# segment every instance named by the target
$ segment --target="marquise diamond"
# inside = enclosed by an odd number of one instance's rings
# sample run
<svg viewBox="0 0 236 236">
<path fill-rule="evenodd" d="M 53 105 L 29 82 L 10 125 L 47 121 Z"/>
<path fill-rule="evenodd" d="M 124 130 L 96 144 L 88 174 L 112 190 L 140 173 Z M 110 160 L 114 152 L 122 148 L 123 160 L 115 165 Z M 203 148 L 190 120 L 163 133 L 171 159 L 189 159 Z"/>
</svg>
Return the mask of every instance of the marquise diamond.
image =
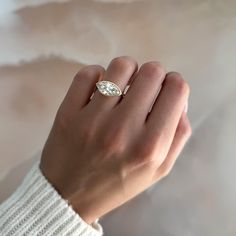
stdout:
<svg viewBox="0 0 236 236">
<path fill-rule="evenodd" d="M 122 93 L 119 87 L 115 84 L 109 81 L 102 80 L 104 81 L 100 81 L 96 83 L 96 85 L 98 89 L 103 95 L 108 96 L 120 96 Z"/>
</svg>

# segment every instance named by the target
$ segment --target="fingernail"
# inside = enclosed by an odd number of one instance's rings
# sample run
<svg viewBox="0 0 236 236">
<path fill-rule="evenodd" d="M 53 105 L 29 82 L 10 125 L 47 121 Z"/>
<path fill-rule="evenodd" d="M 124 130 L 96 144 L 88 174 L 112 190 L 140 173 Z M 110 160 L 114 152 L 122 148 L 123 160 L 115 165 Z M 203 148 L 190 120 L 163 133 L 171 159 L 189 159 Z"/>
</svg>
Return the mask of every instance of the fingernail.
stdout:
<svg viewBox="0 0 236 236">
<path fill-rule="evenodd" d="M 187 113 L 188 109 L 188 101 L 187 101 L 184 108 L 184 112 Z"/>
</svg>

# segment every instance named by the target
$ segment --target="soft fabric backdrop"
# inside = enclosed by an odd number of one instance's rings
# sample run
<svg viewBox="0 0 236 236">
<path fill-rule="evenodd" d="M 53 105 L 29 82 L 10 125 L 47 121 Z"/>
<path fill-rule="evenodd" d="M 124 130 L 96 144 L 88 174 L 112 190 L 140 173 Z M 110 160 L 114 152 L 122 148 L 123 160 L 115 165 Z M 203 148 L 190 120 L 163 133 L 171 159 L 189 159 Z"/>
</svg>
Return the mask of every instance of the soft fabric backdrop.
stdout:
<svg viewBox="0 0 236 236">
<path fill-rule="evenodd" d="M 73 0 L 0 0 L 0 168 L 0 201 L 4 200 L 16 187 L 34 160 L 40 156 L 40 151 L 46 139 L 57 109 L 74 75 L 83 64 L 98 63 L 106 66 L 111 58 L 121 55 L 131 55 L 141 63 L 147 60 L 161 60 L 168 70 L 179 70 L 191 86 L 189 113 L 193 128 L 193 135 L 171 174 L 161 182 L 106 217 L 102 221 L 106 235 L 121 236 L 158 236 L 236 236 L 235 220 L 236 216 L 236 190 L 235 179 L 236 153 L 235 149 L 236 137 L 236 77 L 236 49 L 235 45 L 236 35 L 236 2 L 232 0 L 178 0 L 111 1 Z"/>
</svg>

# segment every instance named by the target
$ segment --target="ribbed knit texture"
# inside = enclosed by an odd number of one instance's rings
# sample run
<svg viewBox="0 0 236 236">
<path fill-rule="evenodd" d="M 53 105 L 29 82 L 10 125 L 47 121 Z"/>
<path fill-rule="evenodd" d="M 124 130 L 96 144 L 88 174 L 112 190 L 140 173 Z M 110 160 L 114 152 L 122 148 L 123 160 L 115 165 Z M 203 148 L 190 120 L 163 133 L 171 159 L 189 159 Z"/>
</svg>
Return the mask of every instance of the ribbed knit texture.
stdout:
<svg viewBox="0 0 236 236">
<path fill-rule="evenodd" d="M 37 161 L 25 177 L 22 183 L 12 195 L 4 202 L 0 206 L 0 236 L 29 236 L 39 236 L 43 235 L 52 236 L 100 236 L 104 234 L 101 225 L 96 221 L 91 225 L 87 224 L 59 194 L 43 175 L 39 167 L 39 161 Z"/>
</svg>

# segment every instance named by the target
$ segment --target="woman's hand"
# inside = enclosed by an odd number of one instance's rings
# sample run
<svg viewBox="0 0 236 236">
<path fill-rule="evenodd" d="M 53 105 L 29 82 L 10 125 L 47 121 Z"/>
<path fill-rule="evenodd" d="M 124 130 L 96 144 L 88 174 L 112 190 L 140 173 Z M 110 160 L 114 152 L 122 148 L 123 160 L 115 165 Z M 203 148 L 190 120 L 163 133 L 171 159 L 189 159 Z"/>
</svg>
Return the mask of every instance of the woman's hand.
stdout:
<svg viewBox="0 0 236 236">
<path fill-rule="evenodd" d="M 139 70 L 136 61 L 129 57 L 120 57 L 112 60 L 106 71 L 101 66 L 93 65 L 82 68 L 75 77 L 57 113 L 53 127 L 43 150 L 40 167 L 47 178 L 58 191 L 73 207 L 84 220 L 90 223 L 132 198 L 168 174 L 191 133 L 191 129 L 187 116 L 184 111 L 189 95 L 189 87 L 178 73 L 166 73 L 162 66 L 156 62 L 144 63 Z M 97 89 L 90 100 L 95 88 L 95 83 L 99 80 L 108 80 L 117 84 L 123 90 L 132 81 L 131 85 L 124 97 L 109 97 L 102 95 Z"/>
</svg>

